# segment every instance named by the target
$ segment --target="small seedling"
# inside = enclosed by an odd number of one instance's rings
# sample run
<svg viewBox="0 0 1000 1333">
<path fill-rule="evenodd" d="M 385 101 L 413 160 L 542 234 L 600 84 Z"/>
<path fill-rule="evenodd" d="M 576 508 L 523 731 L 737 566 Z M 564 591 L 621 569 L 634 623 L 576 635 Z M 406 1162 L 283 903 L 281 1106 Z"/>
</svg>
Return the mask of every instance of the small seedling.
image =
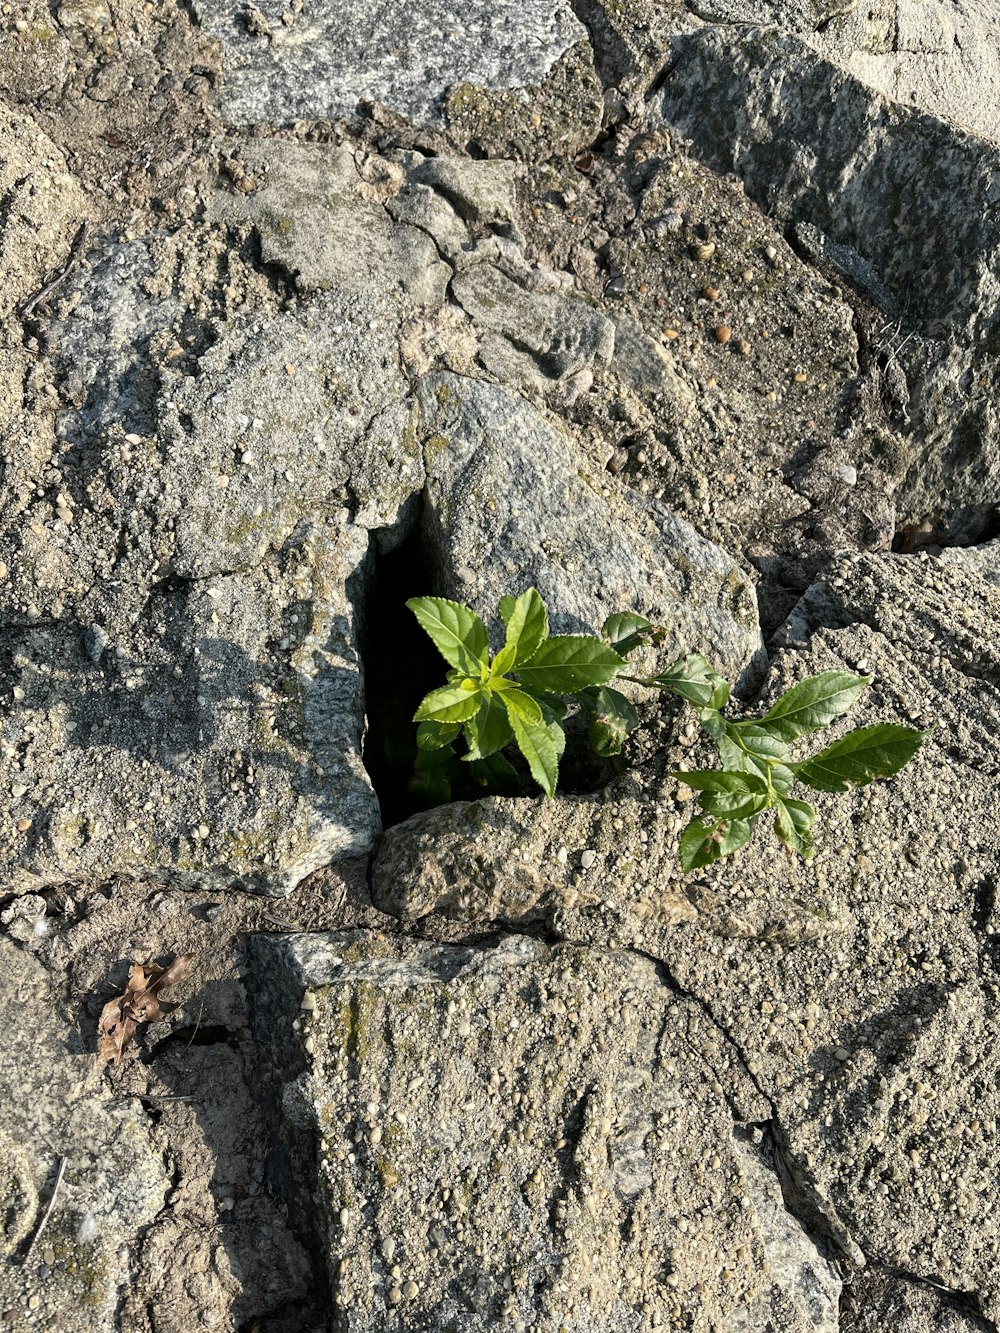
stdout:
<svg viewBox="0 0 1000 1333">
<path fill-rule="evenodd" d="M 480 781 L 495 792 L 517 790 L 517 773 L 502 751 L 513 746 L 523 755 L 532 777 L 549 797 L 555 796 L 559 762 L 565 747 L 564 721 L 572 704 L 588 718 L 588 740 L 598 756 L 616 755 L 640 719 L 634 707 L 610 682 L 617 678 L 675 694 L 696 709 L 701 725 L 719 749 L 721 768 L 672 774 L 697 792 L 700 810 L 680 835 L 680 860 L 685 873 L 732 854 L 747 842 L 761 814 L 773 809 L 775 832 L 788 849 L 807 858 L 813 854 L 812 828 L 817 814 L 811 805 L 790 795 L 796 779 L 817 791 L 840 792 L 894 776 L 915 754 L 928 732 L 896 724 L 879 724 L 854 729 L 808 758 L 794 760 L 790 746 L 800 738 L 821 730 L 849 710 L 872 677 L 832 670 L 807 678 L 784 693 L 763 717 L 732 721 L 724 715 L 731 689 L 700 653 L 685 654 L 655 676 L 628 674 L 628 656 L 641 646 L 659 647 L 667 635 L 644 618 L 630 613 L 613 614 L 604 624 L 601 636 L 549 635 L 548 614 L 542 598 L 533 587 L 518 597 L 503 597 L 498 610 L 506 631 L 504 646 L 491 658 L 486 627 L 475 613 L 457 602 L 430 596 L 406 602 L 449 666 L 446 685 L 427 694 L 417 710 L 417 758 L 410 789 L 432 804 L 449 800 L 459 740 L 465 745 L 461 760 L 474 766 Z"/>
</svg>

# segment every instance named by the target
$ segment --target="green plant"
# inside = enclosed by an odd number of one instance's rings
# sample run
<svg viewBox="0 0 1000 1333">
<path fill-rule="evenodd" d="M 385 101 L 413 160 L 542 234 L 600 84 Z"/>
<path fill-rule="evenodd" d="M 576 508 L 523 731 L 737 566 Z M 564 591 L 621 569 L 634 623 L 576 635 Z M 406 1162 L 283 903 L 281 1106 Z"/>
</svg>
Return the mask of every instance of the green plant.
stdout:
<svg viewBox="0 0 1000 1333">
<path fill-rule="evenodd" d="M 790 795 L 796 779 L 817 791 L 840 792 L 893 776 L 913 757 L 928 732 L 890 723 L 856 728 L 806 759 L 793 760 L 790 744 L 825 727 L 848 711 L 872 678 L 833 670 L 810 677 L 787 690 L 762 717 L 734 721 L 724 715 L 731 689 L 700 653 L 685 654 L 655 676 L 627 674 L 628 656 L 641 646 L 660 647 L 666 635 L 644 618 L 630 613 L 613 614 L 604 624 L 601 638 L 585 635 L 549 635 L 548 614 L 542 598 L 533 587 L 517 598 L 503 597 L 498 611 L 505 628 L 505 643 L 491 659 L 486 627 L 475 613 L 457 602 L 435 597 L 412 598 L 407 604 L 449 665 L 446 684 L 426 695 L 417 711 L 417 758 L 410 789 L 434 804 L 449 800 L 459 738 L 466 745 L 461 760 L 475 767 L 483 784 L 494 790 L 517 790 L 517 772 L 501 752 L 514 745 L 525 758 L 532 777 L 550 798 L 555 793 L 569 703 L 575 703 L 587 717 L 589 744 L 602 757 L 616 754 L 640 720 L 634 706 L 609 683 L 617 678 L 675 694 L 697 710 L 699 721 L 719 750 L 721 768 L 672 774 L 697 792 L 700 809 L 680 836 L 680 859 L 685 872 L 710 864 L 744 846 L 763 812 L 773 809 L 775 833 L 791 851 L 811 857 L 814 807 Z"/>
</svg>

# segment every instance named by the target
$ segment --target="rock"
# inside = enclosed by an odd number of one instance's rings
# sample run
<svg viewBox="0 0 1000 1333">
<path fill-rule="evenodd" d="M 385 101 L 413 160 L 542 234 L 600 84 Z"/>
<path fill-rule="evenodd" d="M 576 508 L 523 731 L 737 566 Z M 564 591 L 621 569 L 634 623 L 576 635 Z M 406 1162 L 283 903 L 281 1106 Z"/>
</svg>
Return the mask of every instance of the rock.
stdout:
<svg viewBox="0 0 1000 1333">
<path fill-rule="evenodd" d="M 973 1310 L 974 1302 L 960 1293 L 956 1295 L 922 1282 L 900 1276 L 891 1277 L 869 1270 L 856 1276 L 852 1284 L 845 1288 L 842 1308 L 843 1314 L 853 1320 L 858 1333 L 880 1333 L 888 1327 L 903 1333 L 981 1333 L 987 1325 Z"/>
<path fill-rule="evenodd" d="M 601 78 L 606 88 L 629 94 L 644 93 L 665 64 L 669 53 L 671 40 L 676 35 L 700 26 L 698 20 L 682 0 L 582 0 L 577 11 L 587 26 Z"/>
<path fill-rule="evenodd" d="M 91 1049 L 81 1050 L 78 1028 L 61 1016 L 62 1003 L 45 966 L 9 941 L 0 937 L 0 1011 L 8 1017 L 0 1063 L 0 1186 L 5 1204 L 0 1232 L 0 1306 L 36 1310 L 36 1319 L 72 1333 L 112 1333 L 121 1282 L 127 1281 L 129 1250 L 137 1231 L 148 1226 L 162 1207 L 171 1183 L 162 1153 L 153 1142 L 150 1123 L 137 1099 L 113 1096 Z M 66 1166 L 50 1219 L 29 1264 L 5 1259 L 17 1245 L 35 1234 L 52 1193 L 60 1159 Z M 51 1251 L 52 1262 L 45 1263 L 44 1251 Z"/>
<path fill-rule="evenodd" d="M 368 558 L 367 533 L 331 519 L 302 530 L 278 552 L 247 572 L 168 582 L 140 602 L 140 612 L 119 621 L 113 589 L 97 588 L 77 610 L 90 622 L 106 626 L 112 648 L 94 665 L 73 617 L 7 632 L 0 788 L 20 785 L 24 793 L 9 802 L 0 832 L 5 890 L 129 873 L 186 884 L 243 882 L 264 892 L 285 893 L 320 864 L 368 849 L 379 827 L 378 805 L 360 761 L 364 703 L 351 596 Z"/>
<path fill-rule="evenodd" d="M 979 815 L 994 799 L 1000 671 L 995 639 L 1000 593 L 967 568 L 913 556 L 843 558 L 805 597 L 781 633 L 762 707 L 793 680 L 832 666 L 874 674 L 872 692 L 851 712 L 850 725 L 895 721 L 936 728 L 915 760 L 895 780 L 848 795 L 809 794 L 820 812 L 819 853 L 811 864 L 781 857 L 764 829 L 738 858 L 687 878 L 679 873 L 676 837 L 691 811 L 669 770 L 711 766 L 714 747 L 676 748 L 596 796 L 552 803 L 493 800 L 416 817 L 390 831 L 376 861 L 372 887 L 377 901 L 408 919 L 435 909 L 461 921 L 542 920 L 562 938 L 642 952 L 663 962 L 676 987 L 705 1003 L 716 1022 L 747 1053 L 757 1085 L 774 1103 L 777 1149 L 803 1210 L 855 1264 L 867 1256 L 959 1291 L 980 1291 L 987 1318 L 998 1309 L 991 1167 L 998 1151 L 993 1070 L 998 1017 L 982 973 L 997 926 L 992 887 L 998 846 L 995 824 Z M 584 871 L 580 851 L 596 849 L 594 866 Z"/>
<path fill-rule="evenodd" d="M 450 136 L 474 157 L 501 158 L 539 161 L 573 155 L 585 150 L 600 134 L 603 122 L 604 98 L 589 42 L 582 40 L 567 49 L 531 87 L 515 86 L 507 88 L 483 87 L 474 80 L 463 80 L 450 84 L 441 108 Z"/>
<path fill-rule="evenodd" d="M 489 264 L 479 264 L 456 276 L 452 284 L 453 295 L 481 332 L 480 359 L 488 371 L 504 383 L 544 388 L 610 362 L 614 348 L 615 326 L 577 297 L 528 293 Z"/>
<path fill-rule="evenodd" d="M 637 1304 L 653 1323 L 673 1317 L 698 1330 L 721 1327 L 834 1330 L 839 1281 L 802 1228 L 780 1214 L 780 1192 L 752 1148 L 734 1142 L 732 1119 L 768 1113 L 720 1034 L 705 1028 L 697 1007 L 671 993 L 649 960 L 607 950 L 545 945 L 519 936 L 469 948 L 437 946 L 358 933 L 254 939 L 251 965 L 257 999 L 254 1021 L 291 1134 L 284 1142 L 286 1177 L 320 1180 L 316 1225 L 331 1277 L 338 1327 L 356 1333 L 381 1328 L 398 1305 L 414 1321 L 440 1329 L 459 1316 L 472 1333 L 520 1320 L 553 1333 L 571 1316 L 581 1330 L 631 1327 Z M 713 1061 L 736 1090 L 731 1110 L 717 1089 Z M 294 1015 L 303 1025 L 289 1044 L 286 1025 Z"/>
<path fill-rule="evenodd" d="M 773 216 L 811 222 L 837 241 L 851 245 L 874 269 L 901 305 L 908 299 L 908 321 L 926 337 L 988 338 L 996 323 L 1000 284 L 995 274 L 1000 230 L 989 210 L 957 208 L 958 199 L 990 199 L 997 172 L 998 150 L 927 115 L 897 106 L 812 52 L 798 39 L 778 33 L 711 28 L 683 38 L 657 108 L 665 120 L 693 140 L 696 153 L 719 171 L 736 171 L 753 197 Z M 919 208 L 900 210 L 909 180 L 921 180 Z M 707 98 L 712 106 L 711 128 L 702 113 Z M 919 291 L 912 288 L 912 273 L 923 273 Z M 776 101 L 772 91 L 780 83 L 785 95 Z"/>
<path fill-rule="evenodd" d="M 995 6 L 984 0 L 922 0 L 914 4 L 895 4 L 881 9 L 858 6 L 801 32 L 807 42 L 873 89 L 907 106 L 918 108 L 994 143 L 1000 143 L 1000 128 L 996 111 L 1000 82 L 1000 26 Z"/>
<path fill-rule="evenodd" d="M 501 596 L 535 585 L 550 608 L 554 631 L 596 633 L 611 612 L 631 608 L 667 628 L 663 654 L 702 650 L 734 681 L 751 670 L 761 647 L 752 586 L 731 559 L 659 504 L 646 504 L 591 471 L 593 464 L 528 404 L 508 390 L 447 375 L 425 376 L 418 389 L 427 471 L 422 533 L 441 593 L 469 603 L 491 619 Z"/>
<path fill-rule="evenodd" d="M 354 113 L 360 101 L 377 101 L 422 123 L 435 119 L 448 86 L 463 81 L 487 89 L 524 89 L 540 82 L 563 53 L 587 35 L 567 4 L 550 5 L 539 0 L 495 5 L 478 0 L 464 11 L 459 25 L 449 6 L 439 3 L 418 12 L 398 2 L 371 12 L 342 6 L 333 11 L 289 11 L 290 24 L 282 23 L 283 5 L 276 0 L 259 0 L 254 21 L 248 24 L 236 0 L 198 0 L 198 17 L 208 35 L 222 43 L 225 78 L 221 100 L 222 113 L 228 124 L 279 123 L 306 118 L 333 118 Z"/>
<path fill-rule="evenodd" d="M 417 307 L 441 305 L 450 270 L 440 262 L 432 240 L 416 227 L 394 224 L 379 202 L 365 197 L 365 185 L 354 156 L 346 147 L 273 141 L 243 146 L 242 162 L 263 183 L 247 198 L 219 194 L 213 204 L 215 217 L 251 221 L 260 235 L 263 261 L 280 265 L 303 294 L 328 290 L 344 301 L 361 299 L 372 305 Z"/>
<path fill-rule="evenodd" d="M 5 200 L 0 226 L 0 269 L 6 275 L 0 300 L 0 322 L 12 314 L 15 308 L 40 289 L 58 265 L 67 258 L 76 231 L 88 212 L 78 183 L 72 175 L 62 152 L 30 116 L 3 101 L 0 105 L 0 196 Z"/>
<path fill-rule="evenodd" d="M 664 119 L 694 142 L 695 151 L 717 170 L 737 172 L 751 196 L 779 220 L 811 224 L 838 246 L 847 247 L 877 279 L 872 295 L 888 292 L 891 301 L 868 340 L 886 368 L 878 386 L 880 396 L 895 397 L 919 444 L 897 498 L 902 518 L 918 522 L 929 515 L 943 514 L 946 541 L 979 541 L 988 529 L 989 510 L 998 502 L 994 346 L 1000 291 L 997 275 L 1000 234 L 992 210 L 956 207 L 961 198 L 991 199 L 998 177 L 999 149 L 930 116 L 898 106 L 829 62 L 818 58 L 796 38 L 775 33 L 711 28 L 682 39 L 659 108 Z M 954 411 L 942 406 L 957 379 L 970 387 Z M 921 180 L 919 207 L 900 209 L 911 180 Z M 702 112 L 707 97 L 714 109 L 710 131 Z M 844 146 L 840 155 L 826 151 L 831 141 Z M 772 90 L 779 84 L 787 93 L 776 103 Z M 919 289 L 911 280 L 920 271 Z"/>
</svg>

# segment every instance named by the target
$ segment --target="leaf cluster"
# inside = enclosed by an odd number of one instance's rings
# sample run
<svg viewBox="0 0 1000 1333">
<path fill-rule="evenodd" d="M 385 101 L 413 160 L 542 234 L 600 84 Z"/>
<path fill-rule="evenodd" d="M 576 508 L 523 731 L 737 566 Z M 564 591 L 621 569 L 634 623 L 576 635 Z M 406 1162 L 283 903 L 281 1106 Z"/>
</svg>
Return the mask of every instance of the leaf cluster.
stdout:
<svg viewBox="0 0 1000 1333">
<path fill-rule="evenodd" d="M 791 745 L 831 724 L 850 709 L 872 678 L 833 669 L 808 678 L 787 690 L 762 717 L 735 721 L 725 716 L 731 688 L 699 652 L 686 654 L 652 677 L 627 674 L 628 656 L 640 646 L 660 646 L 666 633 L 641 616 L 625 612 L 608 617 L 600 636 L 550 635 L 547 608 L 533 587 L 517 597 L 503 597 L 498 611 L 506 632 L 503 646 L 491 658 L 486 627 L 475 613 L 457 602 L 435 597 L 415 598 L 406 603 L 449 665 L 446 684 L 426 695 L 416 713 L 418 754 L 411 789 L 433 803 L 449 800 L 458 740 L 465 741 L 461 761 L 473 766 L 482 783 L 499 792 L 517 790 L 517 774 L 503 750 L 518 749 L 545 795 L 554 796 L 565 739 L 563 725 L 571 704 L 585 712 L 591 748 L 602 757 L 617 754 L 640 720 L 632 703 L 610 683 L 618 678 L 674 694 L 691 705 L 720 753 L 720 768 L 673 774 L 697 792 L 700 811 L 685 828 L 680 841 L 681 865 L 686 872 L 714 863 L 745 845 L 762 813 L 773 810 L 775 833 L 790 850 L 809 858 L 816 812 L 811 805 L 790 795 L 796 781 L 821 792 L 838 792 L 894 776 L 914 755 L 928 732 L 890 723 L 857 728 L 805 759 L 793 759 Z"/>
<path fill-rule="evenodd" d="M 105 1005 L 99 1018 L 99 1058 L 106 1062 L 120 1063 L 125 1047 L 133 1038 L 139 1024 L 161 1021 L 177 1008 L 178 1004 L 160 999 L 160 991 L 180 984 L 191 977 L 193 954 L 181 954 L 166 968 L 155 963 L 133 964 L 130 970 L 125 992 Z"/>
</svg>

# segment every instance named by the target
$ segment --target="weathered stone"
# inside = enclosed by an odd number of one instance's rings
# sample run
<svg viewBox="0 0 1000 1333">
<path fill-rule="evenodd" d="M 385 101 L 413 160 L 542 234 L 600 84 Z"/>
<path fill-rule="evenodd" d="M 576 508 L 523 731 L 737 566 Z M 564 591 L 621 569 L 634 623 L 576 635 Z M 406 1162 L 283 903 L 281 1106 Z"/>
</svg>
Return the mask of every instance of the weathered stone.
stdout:
<svg viewBox="0 0 1000 1333">
<path fill-rule="evenodd" d="M 416 817 L 390 831 L 376 863 L 372 886 L 378 902 L 411 916 L 438 908 L 459 919 L 543 920 L 565 938 L 638 949 L 663 961 L 677 984 L 705 1003 L 721 1028 L 752 1056 L 750 1069 L 773 1105 L 786 1172 L 809 1209 L 850 1259 L 872 1258 L 965 1291 L 979 1291 L 989 1318 L 998 1307 L 991 1165 L 997 1152 L 997 1102 L 993 1092 L 997 1017 L 983 973 L 993 955 L 996 822 L 980 813 L 995 808 L 995 732 L 1000 714 L 997 589 L 975 573 L 915 556 L 843 559 L 803 600 L 781 635 L 765 703 L 794 679 L 831 667 L 872 673 L 876 684 L 851 715 L 851 725 L 893 721 L 937 727 L 898 779 L 848 795 L 809 793 L 820 813 L 817 857 L 808 864 L 780 856 L 765 830 L 735 859 L 685 879 L 678 870 L 677 837 L 692 807 L 669 774 L 674 767 L 711 767 L 715 749 L 673 747 L 661 760 L 594 797 L 547 803 L 490 801 Z"/>
<path fill-rule="evenodd" d="M 464 9 L 459 24 L 452 8 L 440 0 L 417 11 L 398 0 L 374 10 L 340 5 L 333 9 L 286 11 L 279 0 L 260 0 L 248 18 L 236 0 L 198 0 L 198 15 L 207 33 L 222 43 L 225 80 L 221 97 L 222 114 L 229 123 L 280 122 L 304 118 L 333 118 L 354 113 L 360 101 L 378 101 L 423 123 L 434 118 L 448 86 L 461 81 L 492 89 L 523 88 L 541 81 L 560 55 L 587 35 L 567 4 L 505 0 L 499 5 L 480 0 Z"/>
<path fill-rule="evenodd" d="M 0 196 L 4 201 L 0 225 L 0 271 L 6 276 L 0 291 L 0 323 L 11 314 L 15 308 L 41 288 L 58 264 L 67 258 L 74 235 L 87 213 L 78 183 L 71 174 L 63 154 L 30 116 L 0 101 Z"/>
<path fill-rule="evenodd" d="M 527 292 L 488 264 L 477 265 L 456 276 L 452 284 L 453 295 L 481 332 L 480 357 L 486 369 L 507 384 L 522 382 L 534 388 L 551 387 L 547 382 L 561 382 L 586 370 L 608 365 L 614 351 L 615 326 L 576 296 L 559 296 Z"/>
<path fill-rule="evenodd" d="M 418 390 L 428 478 L 422 529 L 441 592 L 467 602 L 492 618 L 501 596 L 535 585 L 551 610 L 551 623 L 558 632 L 598 632 L 608 614 L 627 608 L 646 615 L 668 630 L 664 653 L 703 650 L 720 670 L 736 680 L 751 669 L 761 649 L 752 585 L 730 558 L 659 504 L 645 504 L 594 471 L 586 456 L 524 401 L 508 390 L 450 375 L 425 376 Z"/>
<path fill-rule="evenodd" d="M 648 959 L 509 936 L 493 946 L 447 948 L 361 933 L 254 940 L 255 1021 L 292 1135 L 283 1145 L 288 1178 L 319 1179 L 317 1229 L 330 1271 L 337 1329 L 358 1333 L 381 1328 L 398 1305 L 411 1321 L 439 1328 L 460 1317 L 471 1331 L 522 1321 L 538 1329 L 641 1329 L 673 1316 L 694 1330 L 727 1327 L 834 1330 L 839 1281 L 802 1228 L 780 1214 L 780 1190 L 750 1146 L 734 1143 L 731 1117 L 766 1116 L 766 1109 L 722 1036 L 705 1027 L 697 1006 L 672 994 Z M 738 1091 L 728 1107 L 713 1076 L 713 1061 L 725 1066 Z M 294 1015 L 303 1023 L 300 1037 L 273 1039 Z"/>
<path fill-rule="evenodd" d="M 127 1279 L 129 1246 L 161 1209 L 172 1182 L 161 1152 L 152 1141 L 151 1126 L 138 1100 L 113 1096 L 91 1049 L 81 1049 L 76 1023 L 63 1017 L 59 991 L 44 965 L 7 940 L 0 938 L 0 1014 L 4 1014 L 5 1036 L 0 1057 L 0 1256 L 0 1306 L 35 1322 L 72 1333 L 112 1333 L 120 1286 Z M 7 1256 L 36 1232 L 53 1190 L 60 1160 L 66 1164 L 54 1208 L 29 1264 L 7 1262 Z M 52 1251 L 53 1262 L 43 1260 L 45 1250 Z"/>
<path fill-rule="evenodd" d="M 603 90 L 594 66 L 594 56 L 588 41 L 579 41 L 558 58 L 544 76 L 531 86 L 505 90 L 479 86 L 475 81 L 463 80 L 450 85 L 441 107 L 450 136 L 474 157 L 546 160 L 553 157 L 570 156 L 587 148 L 601 132 L 604 108 Z"/>
<path fill-rule="evenodd" d="M 928 337 L 988 338 L 996 325 L 1000 282 L 996 276 L 1000 229 L 989 204 L 998 191 L 998 150 L 925 114 L 898 107 L 828 61 L 819 58 L 798 39 L 771 31 L 733 32 L 712 28 L 683 38 L 657 108 L 664 119 L 693 140 L 696 153 L 718 170 L 737 172 L 751 194 L 772 216 L 811 222 L 836 240 L 850 244 L 870 263 L 901 304 L 907 300 L 910 323 Z M 920 179 L 919 207 L 908 207 L 910 182 Z M 983 206 L 970 210 L 958 202 L 972 197 Z M 912 274 L 921 272 L 919 288 L 913 287 Z M 708 101 L 713 115 L 703 116 Z"/>
<path fill-rule="evenodd" d="M 252 571 L 168 584 L 140 599 L 131 616 L 117 617 L 113 591 L 98 588 L 57 623 L 6 628 L 3 658 L 2 787 L 13 794 L 0 830 L 4 888 L 20 890 L 42 884 L 138 873 L 181 883 L 245 881 L 263 892 L 283 893 L 318 866 L 369 847 L 379 827 L 378 805 L 360 761 L 364 703 L 351 597 L 368 555 L 367 533 L 332 520 L 306 529 Z"/>
<path fill-rule="evenodd" d="M 440 305 L 451 271 L 440 262 L 432 240 L 416 227 L 394 224 L 379 202 L 365 197 L 366 184 L 348 147 L 269 141 L 245 146 L 241 155 L 246 167 L 261 183 L 249 197 L 219 195 L 213 204 L 214 215 L 227 220 L 251 220 L 260 235 L 263 260 L 281 265 L 301 292 L 330 291 L 343 300 L 360 299 L 389 308 L 395 304 L 413 307 Z"/>
<path fill-rule="evenodd" d="M 716 169 L 737 172 L 754 200 L 779 220 L 810 223 L 838 246 L 850 248 L 877 277 L 875 296 L 886 288 L 892 300 L 879 329 L 872 331 L 873 354 L 884 357 L 886 389 L 897 376 L 904 399 L 899 406 L 920 444 L 898 494 L 902 518 L 916 521 L 943 513 L 946 540 L 980 540 L 1000 495 L 997 488 L 996 352 L 1000 231 L 990 201 L 997 196 L 999 149 L 930 116 L 898 106 L 811 51 L 796 38 L 766 31 L 713 28 L 682 39 L 660 105 L 660 115 L 694 142 L 695 151 Z M 956 380 L 969 388 L 959 402 L 948 407 Z M 919 206 L 909 206 L 911 181 L 920 180 Z M 959 200 L 980 199 L 982 206 L 969 210 Z M 905 333 L 893 323 L 903 311 Z M 713 109 L 710 119 L 702 114 L 707 99 Z"/>
</svg>

